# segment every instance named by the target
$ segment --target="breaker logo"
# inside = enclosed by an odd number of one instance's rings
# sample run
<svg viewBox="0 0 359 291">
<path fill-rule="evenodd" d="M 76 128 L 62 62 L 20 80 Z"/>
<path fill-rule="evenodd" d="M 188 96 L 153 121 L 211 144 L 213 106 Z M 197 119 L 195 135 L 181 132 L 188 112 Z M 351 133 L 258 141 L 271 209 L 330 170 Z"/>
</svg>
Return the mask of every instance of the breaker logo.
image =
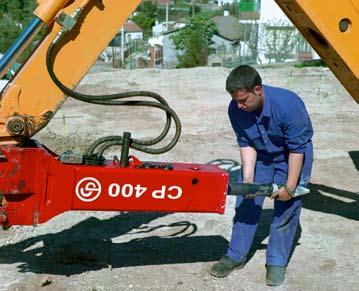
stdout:
<svg viewBox="0 0 359 291">
<path fill-rule="evenodd" d="M 81 201 L 87 202 L 91 202 L 95 200 L 100 196 L 101 192 L 101 186 L 100 182 L 96 179 L 91 177 L 85 177 L 78 182 L 75 189 L 76 195 Z"/>
<path fill-rule="evenodd" d="M 104 188 L 104 193 L 102 194 L 102 186 L 96 178 L 90 177 L 83 178 L 76 184 L 75 191 L 77 198 L 84 202 L 92 202 L 99 198 L 100 195 L 105 195 L 104 198 L 111 199 L 140 199 L 143 197 L 145 197 L 157 200 L 176 200 L 181 198 L 183 194 L 183 191 L 181 187 L 174 185 L 171 186 L 167 185 L 161 185 L 153 189 L 149 189 L 148 187 L 141 184 L 135 184 L 135 185 L 127 183 L 123 184 L 117 183 L 111 183 L 107 188 L 107 184 Z"/>
</svg>

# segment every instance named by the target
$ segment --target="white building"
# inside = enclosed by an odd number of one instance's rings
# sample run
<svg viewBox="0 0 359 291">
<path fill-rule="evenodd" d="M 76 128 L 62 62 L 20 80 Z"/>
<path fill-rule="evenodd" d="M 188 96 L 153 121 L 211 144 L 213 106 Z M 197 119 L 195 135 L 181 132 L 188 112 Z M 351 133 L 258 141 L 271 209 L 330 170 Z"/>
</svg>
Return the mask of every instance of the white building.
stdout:
<svg viewBox="0 0 359 291">
<path fill-rule="evenodd" d="M 171 31 L 185 27 L 186 25 L 187 24 L 173 21 L 159 23 L 157 20 L 155 24 L 152 28 L 152 34 L 153 36 L 157 36 L 162 34 L 168 31 Z"/>
<path fill-rule="evenodd" d="M 126 22 L 125 22 L 123 26 L 124 31 L 125 35 L 125 42 L 127 43 L 131 41 L 132 40 L 138 39 L 142 40 L 143 38 L 143 30 L 134 22 L 130 20 Z"/>
<path fill-rule="evenodd" d="M 148 39 L 148 42 L 150 46 L 150 66 L 160 68 L 175 68 L 178 63 L 177 56 L 182 52 L 177 50 L 172 39 L 173 34 L 176 33 L 177 30 L 173 31 L 169 31 L 164 33 L 160 35 L 154 36 Z"/>
<path fill-rule="evenodd" d="M 278 24 L 290 26 L 294 26 L 288 18 L 274 0 L 261 0 L 261 9 L 259 25 L 259 42 L 258 47 L 262 49 L 265 45 L 263 37 L 265 35 L 269 32 L 265 28 L 265 24 L 270 24 L 274 25 Z M 294 52 L 293 53 L 295 59 L 318 59 L 320 58 L 314 50 L 304 39 L 301 35 L 299 31 L 296 31 L 296 37 L 298 42 Z M 259 50 L 259 59 L 265 64 L 271 61 L 265 57 L 263 50 Z M 290 61 L 290 59 L 287 60 Z"/>
<path fill-rule="evenodd" d="M 210 47 L 214 49 L 216 55 L 222 58 L 222 63 L 231 62 L 237 60 L 239 56 L 240 46 L 240 41 L 243 36 L 243 30 L 236 17 L 228 15 L 225 12 L 224 16 L 216 16 L 211 19 L 215 22 L 217 29 L 217 33 L 212 36 L 211 41 L 212 43 Z M 207 63 L 211 66 L 211 57 Z M 217 63 L 217 61 L 214 62 Z"/>
</svg>

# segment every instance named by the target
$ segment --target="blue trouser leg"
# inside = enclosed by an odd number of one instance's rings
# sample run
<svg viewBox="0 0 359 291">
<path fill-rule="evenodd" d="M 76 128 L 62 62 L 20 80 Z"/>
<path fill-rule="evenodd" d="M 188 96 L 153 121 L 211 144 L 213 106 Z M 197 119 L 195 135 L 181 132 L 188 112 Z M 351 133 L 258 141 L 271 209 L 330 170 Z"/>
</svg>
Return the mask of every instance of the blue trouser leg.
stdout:
<svg viewBox="0 0 359 291">
<path fill-rule="evenodd" d="M 226 255 L 233 260 L 237 261 L 241 261 L 245 258 L 251 247 L 260 217 L 263 205 L 264 197 L 257 197 L 254 199 L 244 199 L 243 196 L 238 196 L 236 203 L 236 212 L 233 223 L 232 232 L 232 236 L 228 248 Z"/>
<path fill-rule="evenodd" d="M 274 205 L 274 211 L 273 220 L 271 225 L 266 256 L 266 262 L 268 265 L 285 266 L 288 264 L 288 260 L 299 221 L 302 205 L 302 198 L 296 198 L 283 202 L 284 201 L 275 200 Z M 311 143 L 309 143 L 306 150 L 304 162 L 298 184 L 302 186 L 306 187 L 309 181 L 311 175 L 313 160 L 313 148 Z M 275 165 L 276 171 L 274 178 L 274 182 L 280 184 L 285 184 L 287 179 L 288 167 L 287 163 L 282 163 Z"/>
<path fill-rule="evenodd" d="M 232 259 L 232 260 L 239 261 L 243 260 L 247 255 L 249 251 L 253 241 L 260 217 L 264 200 L 264 196 L 259 196 L 254 199 L 246 199 L 242 196 L 238 196 L 236 202 L 235 216 L 233 221 L 232 234 L 226 255 Z M 270 166 L 266 166 L 261 162 L 257 161 L 256 165 L 254 181 L 257 183 L 268 183 L 272 182 L 274 173 L 274 168 Z M 237 179 L 240 184 L 243 180 L 242 171 Z"/>
<path fill-rule="evenodd" d="M 296 198 L 285 202 L 276 200 L 274 203 L 274 211 L 273 220 L 270 229 L 269 239 L 266 256 L 266 262 L 268 265 L 285 266 L 287 265 L 290 253 L 297 228 L 302 205 L 302 198 Z"/>
</svg>

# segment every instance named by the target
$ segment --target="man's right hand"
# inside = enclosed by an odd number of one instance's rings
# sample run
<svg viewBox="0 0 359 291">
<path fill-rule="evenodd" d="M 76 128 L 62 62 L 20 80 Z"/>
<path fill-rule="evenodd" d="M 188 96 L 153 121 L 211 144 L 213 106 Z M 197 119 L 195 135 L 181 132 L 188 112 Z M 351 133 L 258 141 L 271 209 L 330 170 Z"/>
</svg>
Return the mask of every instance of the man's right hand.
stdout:
<svg viewBox="0 0 359 291">
<path fill-rule="evenodd" d="M 255 199 L 256 197 L 256 195 L 252 194 L 248 194 L 243 197 L 246 199 Z"/>
</svg>

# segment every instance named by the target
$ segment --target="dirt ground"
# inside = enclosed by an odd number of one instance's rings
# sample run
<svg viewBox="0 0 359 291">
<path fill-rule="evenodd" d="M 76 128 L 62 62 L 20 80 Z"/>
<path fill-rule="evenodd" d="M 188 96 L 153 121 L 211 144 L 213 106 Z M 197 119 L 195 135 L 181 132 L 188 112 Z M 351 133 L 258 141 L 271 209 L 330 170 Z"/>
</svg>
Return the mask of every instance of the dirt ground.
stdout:
<svg viewBox="0 0 359 291">
<path fill-rule="evenodd" d="M 181 213 L 170 214 L 162 213 L 67 212 L 38 227 L 13 227 L 6 231 L 0 231 L 0 290 L 270 290 L 358 290 L 359 282 L 359 231 L 358 193 L 359 177 L 359 107 L 352 99 L 330 71 L 325 68 L 307 68 L 297 69 L 290 66 L 278 67 L 258 67 L 265 83 L 288 88 L 298 93 L 306 103 L 315 131 L 314 138 L 315 158 L 310 195 L 304 198 L 304 205 L 285 284 L 275 289 L 265 286 L 265 253 L 272 213 L 272 201 L 266 201 L 248 264 L 244 269 L 232 273 L 227 279 L 216 279 L 209 276 L 206 271 L 225 251 L 231 232 L 231 223 L 234 212 L 234 197 L 227 197 L 225 215 Z M 129 152 L 141 159 L 159 161 L 205 163 L 215 159 L 230 159 L 239 161 L 239 152 L 227 116 L 227 105 L 230 99 L 225 90 L 225 80 L 230 70 L 222 68 L 204 68 L 172 70 L 159 70 L 151 69 L 127 71 L 115 70 L 98 64 L 82 81 L 77 90 L 91 93 L 116 92 L 127 90 L 151 90 L 161 94 L 178 114 L 181 119 L 183 128 L 180 140 L 173 150 L 160 156 L 152 156 L 134 151 Z M 96 138 L 131 131 L 134 138 L 154 137 L 162 127 L 164 117 L 157 110 L 95 106 L 68 99 L 47 127 L 34 137 L 59 154 L 67 149 L 82 151 Z M 108 153 L 109 158 L 115 151 Z"/>
</svg>

